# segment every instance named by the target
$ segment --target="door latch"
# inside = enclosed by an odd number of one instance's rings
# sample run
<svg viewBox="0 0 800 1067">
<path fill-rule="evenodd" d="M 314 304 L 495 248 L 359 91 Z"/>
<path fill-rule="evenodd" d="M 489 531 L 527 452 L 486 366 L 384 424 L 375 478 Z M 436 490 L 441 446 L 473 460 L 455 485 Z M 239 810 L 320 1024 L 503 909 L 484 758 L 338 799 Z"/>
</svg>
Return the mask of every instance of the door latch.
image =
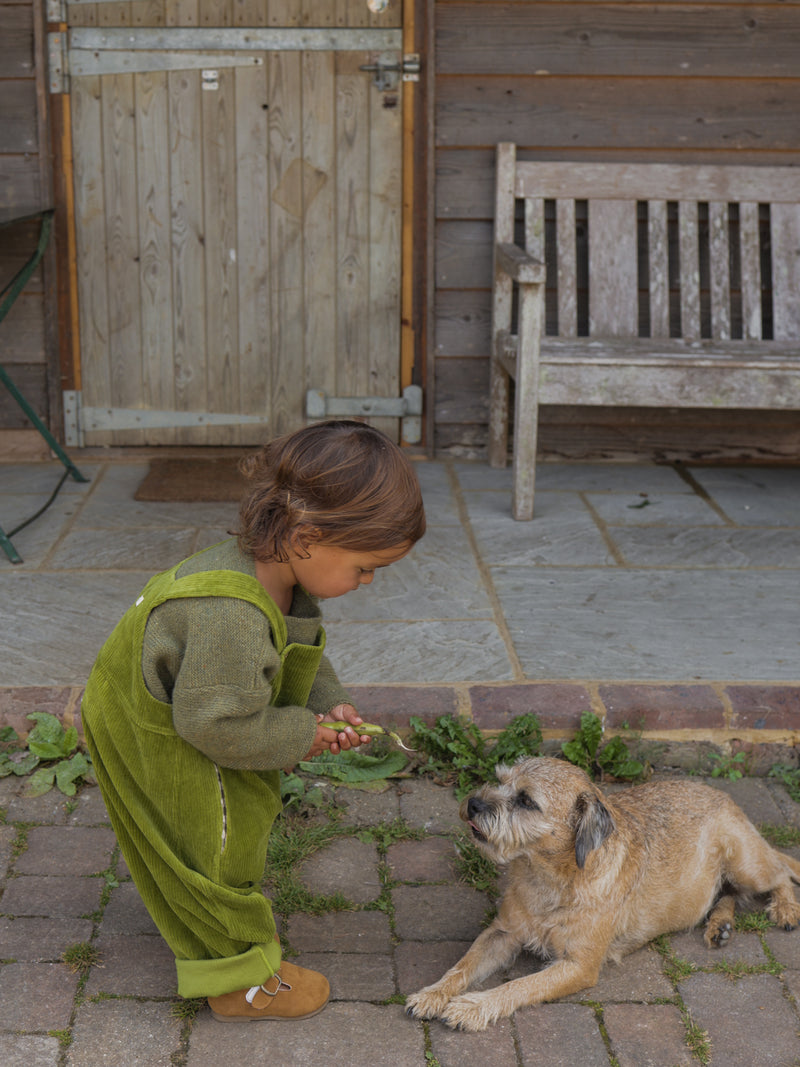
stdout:
<svg viewBox="0 0 800 1067">
<path fill-rule="evenodd" d="M 420 73 L 420 58 L 418 53 L 403 54 L 402 62 L 398 63 L 397 53 L 391 52 L 384 52 L 379 55 L 374 63 L 361 65 L 359 70 L 374 73 L 373 83 L 380 92 L 393 91 L 397 86 L 401 74 L 403 81 L 419 81 Z"/>
</svg>

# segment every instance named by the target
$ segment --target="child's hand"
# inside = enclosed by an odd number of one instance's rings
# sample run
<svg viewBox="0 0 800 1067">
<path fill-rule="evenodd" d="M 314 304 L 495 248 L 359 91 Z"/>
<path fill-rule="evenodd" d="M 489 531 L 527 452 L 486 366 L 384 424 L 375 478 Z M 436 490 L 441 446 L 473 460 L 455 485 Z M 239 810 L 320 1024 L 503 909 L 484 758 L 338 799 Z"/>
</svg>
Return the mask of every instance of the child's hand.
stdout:
<svg viewBox="0 0 800 1067">
<path fill-rule="evenodd" d="M 357 728 L 364 721 L 356 711 L 355 707 L 349 704 L 341 704 L 333 708 L 324 718 L 319 716 L 317 730 L 311 752 L 307 758 L 327 750 L 334 754 L 369 743 L 371 739 L 368 735 L 358 735 Z M 349 724 L 346 729 L 338 732 L 327 727 L 325 722 L 345 722 Z"/>
</svg>

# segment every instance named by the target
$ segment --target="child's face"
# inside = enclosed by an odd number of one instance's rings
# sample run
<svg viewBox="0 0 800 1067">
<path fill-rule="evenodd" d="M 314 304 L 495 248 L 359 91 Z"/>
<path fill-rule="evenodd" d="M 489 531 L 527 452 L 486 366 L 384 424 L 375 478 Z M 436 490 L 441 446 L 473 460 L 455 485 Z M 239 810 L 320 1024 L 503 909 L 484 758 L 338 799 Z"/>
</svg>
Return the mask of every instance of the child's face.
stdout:
<svg viewBox="0 0 800 1067">
<path fill-rule="evenodd" d="M 410 551 L 411 545 L 406 543 L 384 550 L 374 551 L 351 550 L 318 542 L 309 545 L 306 558 L 293 555 L 290 561 L 296 580 L 309 594 L 322 598 L 335 598 L 372 582 L 375 571 L 400 560 Z"/>
</svg>

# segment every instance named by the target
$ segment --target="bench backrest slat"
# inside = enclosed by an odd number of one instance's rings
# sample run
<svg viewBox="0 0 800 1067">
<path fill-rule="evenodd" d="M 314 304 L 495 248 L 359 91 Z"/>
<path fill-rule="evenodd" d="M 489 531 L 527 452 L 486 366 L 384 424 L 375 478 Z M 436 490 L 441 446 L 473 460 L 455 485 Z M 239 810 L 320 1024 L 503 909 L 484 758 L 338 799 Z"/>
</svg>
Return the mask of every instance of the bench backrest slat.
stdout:
<svg viewBox="0 0 800 1067">
<path fill-rule="evenodd" d="M 730 260 L 729 215 L 727 202 L 711 201 L 709 205 L 709 240 L 712 331 L 712 336 L 721 340 L 731 339 L 731 327 L 729 294 L 730 290 Z"/>
<path fill-rule="evenodd" d="M 772 204 L 771 211 L 772 278 L 774 337 L 779 340 L 792 340 L 800 338 L 800 202 L 793 204 Z"/>
<path fill-rule="evenodd" d="M 573 338 L 577 336 L 577 264 L 575 234 L 575 199 L 557 199 L 556 204 L 556 239 L 559 336 Z"/>
<path fill-rule="evenodd" d="M 800 200 L 800 167 L 747 166 L 671 164 L 580 163 L 572 162 L 518 161 L 516 165 L 515 190 L 517 198 L 540 196 L 546 199 L 567 198 L 586 199 L 588 189 L 593 199 L 659 199 L 678 201 L 690 194 L 692 199 L 706 201 L 780 203 L 797 204 Z"/>
<path fill-rule="evenodd" d="M 800 340 L 800 168 L 710 165 L 547 162 L 514 161 L 513 151 L 504 162 L 502 144 L 498 153 L 496 236 L 501 242 L 514 240 L 514 197 L 524 200 L 525 247 L 532 256 L 545 261 L 546 202 L 555 201 L 555 242 L 547 257 L 557 268 L 548 277 L 548 288 L 556 290 L 551 313 L 557 313 L 559 337 L 576 337 L 579 330 L 597 338 L 666 337 L 763 340 L 765 324 L 774 340 Z M 575 210 L 580 202 L 586 202 L 587 242 L 577 251 L 583 208 Z M 579 290 L 579 279 L 588 266 L 588 295 Z"/>
<path fill-rule="evenodd" d="M 649 283 L 651 337 L 664 338 L 669 337 L 669 283 L 668 260 L 667 206 L 666 200 L 655 200 L 650 202 L 648 216 Z"/>
<path fill-rule="evenodd" d="M 616 337 L 636 336 L 638 331 L 637 290 L 637 222 L 635 202 L 624 200 L 596 200 L 592 198 L 588 203 L 589 255 L 589 332 L 591 336 Z M 593 240 L 591 235 L 614 234 L 614 240 Z"/>
<path fill-rule="evenodd" d="M 760 340 L 762 335 L 761 324 L 761 278 L 758 204 L 753 202 L 741 202 L 739 207 L 741 274 L 742 312 L 743 336 L 749 340 Z"/>
</svg>

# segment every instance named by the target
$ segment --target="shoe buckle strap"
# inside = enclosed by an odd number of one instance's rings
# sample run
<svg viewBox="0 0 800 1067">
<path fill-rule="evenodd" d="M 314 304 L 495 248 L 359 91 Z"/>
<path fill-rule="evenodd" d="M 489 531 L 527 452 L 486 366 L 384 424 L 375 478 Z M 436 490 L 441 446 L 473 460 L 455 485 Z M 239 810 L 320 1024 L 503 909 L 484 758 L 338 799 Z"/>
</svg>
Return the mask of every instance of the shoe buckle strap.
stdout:
<svg viewBox="0 0 800 1067">
<path fill-rule="evenodd" d="M 246 995 L 246 999 L 249 1004 L 252 1004 L 258 992 L 262 991 L 272 998 L 282 991 L 292 991 L 292 986 L 284 981 L 279 972 L 277 972 L 267 980 L 268 983 L 274 980 L 278 983 L 272 988 L 268 988 L 266 983 L 259 986 L 250 987 Z"/>
</svg>

